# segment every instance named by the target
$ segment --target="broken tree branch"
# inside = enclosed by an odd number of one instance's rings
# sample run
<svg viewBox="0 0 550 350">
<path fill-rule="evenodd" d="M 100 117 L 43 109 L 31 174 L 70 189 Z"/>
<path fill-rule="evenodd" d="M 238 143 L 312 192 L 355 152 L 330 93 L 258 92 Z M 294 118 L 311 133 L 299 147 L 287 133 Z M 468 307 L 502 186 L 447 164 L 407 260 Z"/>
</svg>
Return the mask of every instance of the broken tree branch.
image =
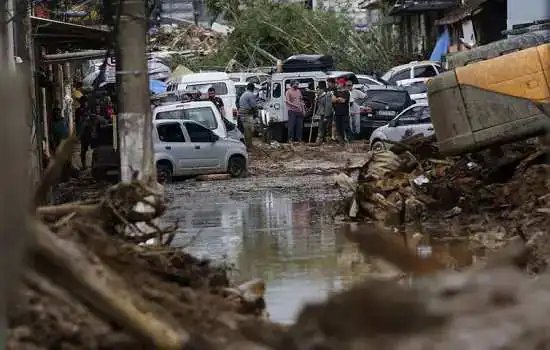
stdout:
<svg viewBox="0 0 550 350">
<path fill-rule="evenodd" d="M 54 282 L 65 289 L 97 315 L 106 321 L 114 323 L 131 332 L 138 338 L 159 349 L 180 349 L 189 341 L 189 335 L 184 330 L 173 327 L 171 323 L 163 320 L 154 313 L 147 302 L 129 290 L 115 275 L 99 264 L 93 265 L 74 243 L 58 238 L 42 223 L 31 221 L 30 226 L 34 235 L 36 242 L 32 252 L 32 267 L 39 273 L 49 278 Z"/>
</svg>

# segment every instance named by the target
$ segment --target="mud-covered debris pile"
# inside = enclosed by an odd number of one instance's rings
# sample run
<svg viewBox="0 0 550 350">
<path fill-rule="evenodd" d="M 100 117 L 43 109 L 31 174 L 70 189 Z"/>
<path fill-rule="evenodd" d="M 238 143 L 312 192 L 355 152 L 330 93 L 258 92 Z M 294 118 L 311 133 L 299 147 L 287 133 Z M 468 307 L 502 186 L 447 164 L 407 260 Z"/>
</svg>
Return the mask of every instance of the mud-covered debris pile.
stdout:
<svg viewBox="0 0 550 350">
<path fill-rule="evenodd" d="M 368 152 L 364 160 L 350 166 L 348 171 L 335 176 L 335 180 L 340 186 L 349 190 L 352 195 L 349 204 L 349 217 L 356 219 L 366 218 L 395 225 L 428 219 L 437 213 L 437 217 L 447 219 L 463 214 L 474 215 L 484 213 L 498 214 L 503 219 L 504 212 L 510 215 L 509 220 L 518 219 L 521 213 L 546 212 L 541 207 L 549 190 L 545 165 L 538 165 L 546 158 L 548 151 L 540 149 L 535 145 L 522 143 L 503 147 L 502 152 L 489 151 L 457 157 L 444 157 L 439 154 L 434 138 L 417 135 L 393 145 L 387 150 L 380 152 Z"/>
<path fill-rule="evenodd" d="M 107 188 L 103 194 L 92 200 L 38 207 L 34 218 L 29 223 L 34 236 L 34 244 L 29 255 L 23 286 L 9 315 L 8 349 L 119 349 L 182 348 L 198 341 L 210 344 L 225 344 L 245 338 L 234 328 L 250 318 L 257 322 L 266 317 L 264 300 L 265 284 L 259 279 L 234 287 L 228 279 L 229 267 L 212 265 L 209 261 L 197 259 L 181 250 L 170 247 L 176 227 L 159 228 L 154 221 L 165 211 L 166 201 L 162 190 L 137 180 L 130 183 L 121 183 Z M 57 159 L 44 177 L 50 181 L 62 162 Z M 59 157 L 73 153 L 65 148 L 75 143 L 72 139 L 58 151 Z M 157 241 L 153 246 L 141 244 L 151 238 Z M 41 193 L 45 193 L 43 186 L 39 186 Z"/>
<path fill-rule="evenodd" d="M 202 55 L 207 55 L 215 52 L 218 46 L 222 41 L 224 37 L 222 34 L 199 26 L 182 24 L 178 25 L 162 26 L 155 32 L 151 35 L 149 45 L 157 49 L 169 51 L 174 51 L 185 52 L 187 51 Z"/>
</svg>

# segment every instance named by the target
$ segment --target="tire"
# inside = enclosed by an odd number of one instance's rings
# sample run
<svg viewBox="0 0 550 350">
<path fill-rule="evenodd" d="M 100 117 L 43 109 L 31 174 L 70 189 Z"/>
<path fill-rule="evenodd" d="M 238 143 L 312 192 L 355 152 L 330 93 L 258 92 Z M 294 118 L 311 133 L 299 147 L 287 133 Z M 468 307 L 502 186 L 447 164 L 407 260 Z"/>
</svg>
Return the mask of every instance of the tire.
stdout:
<svg viewBox="0 0 550 350">
<path fill-rule="evenodd" d="M 270 130 L 270 140 L 274 140 L 280 143 L 284 143 L 288 141 L 288 135 L 286 123 L 275 123 L 269 126 Z"/>
<path fill-rule="evenodd" d="M 246 176 L 247 171 L 246 166 L 246 161 L 244 157 L 238 155 L 234 155 L 229 159 L 228 166 L 228 172 L 232 178 L 238 178 Z"/>
<path fill-rule="evenodd" d="M 157 181 L 161 184 L 171 183 L 172 182 L 173 174 L 173 170 L 171 165 L 167 163 L 162 162 L 157 164 L 156 168 L 157 172 Z"/>
<path fill-rule="evenodd" d="M 374 152 L 381 152 L 386 150 L 386 146 L 385 146 L 384 142 L 383 142 L 379 140 L 375 140 L 371 145 L 370 150 Z"/>
</svg>

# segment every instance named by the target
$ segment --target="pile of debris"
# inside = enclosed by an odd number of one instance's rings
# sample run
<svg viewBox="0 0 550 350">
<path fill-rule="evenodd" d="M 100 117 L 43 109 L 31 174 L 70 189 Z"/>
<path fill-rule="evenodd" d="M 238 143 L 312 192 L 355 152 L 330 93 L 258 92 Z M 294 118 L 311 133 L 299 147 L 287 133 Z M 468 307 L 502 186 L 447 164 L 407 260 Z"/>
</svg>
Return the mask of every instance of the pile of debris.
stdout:
<svg viewBox="0 0 550 350">
<path fill-rule="evenodd" d="M 8 349 L 120 349 L 181 348 L 194 342 L 203 342 L 202 336 L 208 334 L 207 344 L 222 344 L 239 339 L 239 334 L 232 329 L 242 321 L 265 319 L 264 281 L 255 280 L 236 286 L 231 285 L 228 276 L 231 267 L 211 265 L 209 261 L 196 259 L 179 248 L 170 247 L 176 227 L 159 228 L 155 221 L 166 210 L 166 201 L 163 192 L 141 181 L 122 183 L 107 188 L 102 195 L 92 200 L 37 207 L 35 217 L 29 219 L 29 227 L 33 237 L 33 244 L 24 275 L 24 283 L 17 296 L 17 300 L 9 314 Z M 36 203 L 43 202 L 48 190 L 70 156 L 76 139 L 69 139 L 60 148 L 37 190 Z M 150 239 L 156 240 L 154 245 L 143 244 Z M 227 339 L 228 334 L 233 335 L 233 339 Z"/>
<path fill-rule="evenodd" d="M 335 176 L 336 183 L 350 193 L 347 209 L 349 217 L 357 221 L 369 220 L 399 227 L 404 225 L 430 222 L 443 227 L 452 223 L 459 228 L 456 234 L 466 236 L 489 231 L 498 232 L 502 240 L 518 235 L 527 240 L 534 234 L 550 225 L 550 180 L 550 166 L 542 164 L 548 157 L 549 151 L 534 143 L 522 143 L 507 145 L 499 152 L 490 150 L 458 157 L 443 157 L 438 151 L 435 138 L 418 135 L 392 145 L 388 150 L 380 152 L 368 152 L 366 159 L 351 165 L 347 171 Z M 441 232 L 449 235 L 448 229 Z"/>
<path fill-rule="evenodd" d="M 181 25 L 163 25 L 156 31 L 151 34 L 149 44 L 150 50 L 175 51 L 184 56 L 205 56 L 213 53 L 218 49 L 220 44 L 224 38 L 223 34 L 199 26 L 179 24 Z"/>
<path fill-rule="evenodd" d="M 227 349 L 241 350 L 370 349 L 453 349 L 474 348 L 482 350 L 510 348 L 537 349 L 549 347 L 548 324 L 550 279 L 547 274 L 531 280 L 517 270 L 525 249 L 506 251 L 489 259 L 485 267 L 459 274 L 440 271 L 443 266 L 433 257 L 423 258 L 388 240 L 389 232 L 377 225 L 362 226 L 345 232 L 363 252 L 383 258 L 405 272 L 421 277 L 413 287 L 406 287 L 386 281 L 368 281 L 330 297 L 327 301 L 306 305 L 293 326 L 284 327 L 262 321 L 264 284 L 256 280 L 237 288 L 229 287 L 224 268 L 219 269 L 168 247 L 174 232 L 158 228 L 150 235 L 128 235 L 127 227 L 139 232 L 138 222 L 146 222 L 154 228 L 154 219 L 161 215 L 165 206 L 163 195 L 145 183 L 135 181 L 110 187 L 97 201 L 36 207 L 36 215 L 28 220 L 34 241 L 24 276 L 24 285 L 10 313 L 8 349 L 188 349 L 206 350 Z M 446 178 L 487 178 L 487 174 L 461 159 L 446 160 L 438 157 L 433 144 L 423 140 L 417 143 L 408 142 L 387 152 L 369 155 L 368 161 L 360 167 L 357 180 L 342 174 L 338 179 L 354 188 L 354 213 L 379 218 L 379 208 L 404 208 L 408 216 L 415 201 L 430 206 L 431 191 L 423 191 L 422 186 Z M 547 186 L 549 169 L 541 165 L 526 166 L 539 156 L 533 155 L 518 162 L 510 181 L 502 183 L 502 191 L 525 191 L 509 202 L 511 206 L 522 205 L 521 196 L 539 204 L 545 201 L 535 195 L 535 186 Z M 35 199 L 42 199 L 49 190 L 49 185 L 62 166 L 61 161 L 73 139 L 62 146 L 37 191 Z M 139 246 L 139 242 L 153 236 L 159 242 L 155 248 Z M 520 177 L 531 179 L 532 184 L 520 183 Z"/>
</svg>

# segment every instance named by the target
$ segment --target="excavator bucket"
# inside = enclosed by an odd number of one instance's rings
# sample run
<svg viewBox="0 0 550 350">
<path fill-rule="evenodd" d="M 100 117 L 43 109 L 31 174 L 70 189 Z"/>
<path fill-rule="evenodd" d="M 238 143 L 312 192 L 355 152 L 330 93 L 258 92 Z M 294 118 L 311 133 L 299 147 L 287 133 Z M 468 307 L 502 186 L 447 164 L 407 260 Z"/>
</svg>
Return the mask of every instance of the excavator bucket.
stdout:
<svg viewBox="0 0 550 350">
<path fill-rule="evenodd" d="M 428 81 L 428 98 L 431 111 L 431 117 L 442 154 L 452 155 L 470 152 L 544 134 L 550 130 L 550 30 L 542 30 L 503 40 L 456 55 L 450 63 L 453 69 Z"/>
</svg>

